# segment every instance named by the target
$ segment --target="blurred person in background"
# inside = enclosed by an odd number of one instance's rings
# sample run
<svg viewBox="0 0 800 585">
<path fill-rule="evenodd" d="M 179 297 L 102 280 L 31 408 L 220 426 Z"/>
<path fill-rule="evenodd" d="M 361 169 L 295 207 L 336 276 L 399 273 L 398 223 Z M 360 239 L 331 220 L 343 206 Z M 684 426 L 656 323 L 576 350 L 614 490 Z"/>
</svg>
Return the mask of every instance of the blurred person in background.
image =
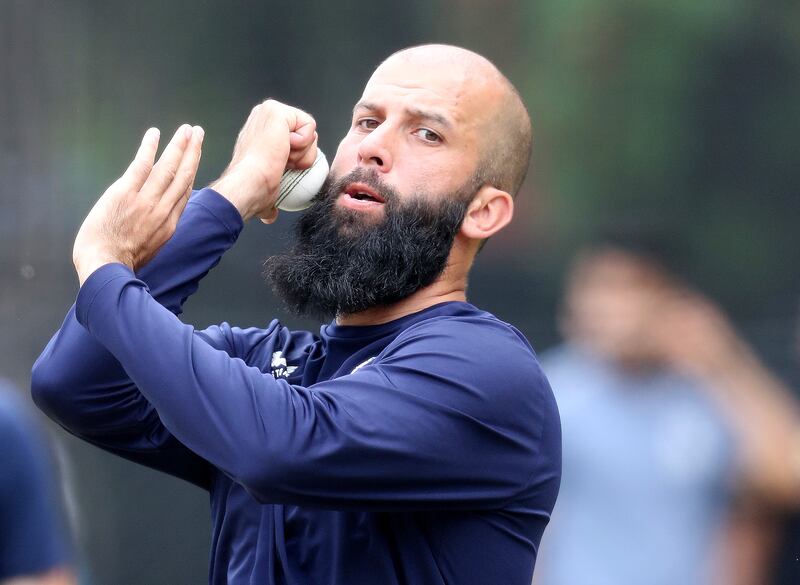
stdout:
<svg viewBox="0 0 800 585">
<path fill-rule="evenodd" d="M 557 398 L 563 426 L 563 480 L 550 532 L 542 545 L 540 572 L 535 582 L 547 585 L 686 585 L 716 583 L 756 585 L 766 582 L 775 535 L 770 519 L 773 510 L 796 506 L 800 497 L 800 468 L 798 464 L 798 405 L 787 389 L 770 373 L 736 332 L 719 308 L 677 276 L 668 263 L 675 249 L 661 234 L 633 230 L 608 236 L 579 254 L 568 277 L 560 324 L 566 342 L 541 359 Z"/>
<path fill-rule="evenodd" d="M 32 417 L 9 384 L 0 380 L 0 585 L 73 585 L 77 583 L 71 565 L 70 554 L 64 521 L 60 508 L 59 492 L 49 453 Z"/>
</svg>

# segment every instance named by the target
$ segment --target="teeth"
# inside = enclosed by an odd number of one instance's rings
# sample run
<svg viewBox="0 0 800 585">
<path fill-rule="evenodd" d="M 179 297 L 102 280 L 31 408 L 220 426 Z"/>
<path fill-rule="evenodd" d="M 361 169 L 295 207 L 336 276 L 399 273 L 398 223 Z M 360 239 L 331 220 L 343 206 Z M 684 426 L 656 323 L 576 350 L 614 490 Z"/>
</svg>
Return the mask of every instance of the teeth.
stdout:
<svg viewBox="0 0 800 585">
<path fill-rule="evenodd" d="M 350 191 L 346 193 L 352 198 L 361 201 L 382 203 L 382 200 L 375 195 L 370 194 L 372 193 L 361 191 Z"/>
</svg>

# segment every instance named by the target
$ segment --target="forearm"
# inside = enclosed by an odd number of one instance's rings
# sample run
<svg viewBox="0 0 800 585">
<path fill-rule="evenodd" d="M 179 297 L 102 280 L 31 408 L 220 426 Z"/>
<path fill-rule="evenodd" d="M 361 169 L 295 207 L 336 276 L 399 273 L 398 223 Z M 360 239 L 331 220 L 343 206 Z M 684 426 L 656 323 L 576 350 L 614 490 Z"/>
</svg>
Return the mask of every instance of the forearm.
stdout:
<svg viewBox="0 0 800 585">
<path fill-rule="evenodd" d="M 187 206 L 174 236 L 151 262 L 141 269 L 138 276 L 148 284 L 155 299 L 173 313 L 180 314 L 184 302 L 198 288 L 200 279 L 219 261 L 222 255 L 235 241 L 242 227 L 241 220 L 233 207 L 213 191 L 204 190 L 197 193 Z M 123 368 L 103 346 L 95 341 L 76 320 L 73 306 L 68 313 L 65 321 L 48 344 L 34 366 L 34 393 L 45 399 L 38 390 L 48 389 L 49 394 L 57 389 L 79 395 L 82 390 L 103 389 L 107 392 L 131 383 Z"/>
<path fill-rule="evenodd" d="M 181 313 L 183 303 L 198 289 L 200 280 L 219 262 L 222 256 L 235 242 L 243 226 L 242 219 L 235 207 L 212 189 L 203 189 L 195 194 L 189 201 L 173 236 L 150 262 L 137 271 L 137 277 L 147 283 L 153 297 L 161 304 L 177 315 Z"/>
<path fill-rule="evenodd" d="M 169 433 L 160 420 L 157 412 L 141 393 L 117 359 L 92 337 L 76 319 L 73 307 L 61 328 L 47 346 L 33 367 L 31 383 L 31 392 L 34 401 L 39 408 L 71 433 L 97 446 L 134 461 L 179 477 L 202 487 L 208 487 L 209 471 L 207 464 L 190 452 Z"/>
<path fill-rule="evenodd" d="M 498 392 L 492 384 L 461 385 L 442 374 L 416 373 L 413 367 L 421 353 L 425 364 L 437 361 L 456 371 L 480 362 L 476 357 L 484 350 L 472 348 L 474 355 L 441 351 L 442 337 L 431 337 L 421 346 L 401 344 L 397 351 L 410 353 L 390 359 L 386 366 L 401 379 L 392 382 L 378 366 L 361 368 L 357 373 L 303 387 L 265 373 L 272 350 L 247 363 L 211 347 L 202 337 L 154 301 L 143 285 L 120 263 L 101 268 L 87 280 L 77 300 L 77 319 L 121 362 L 166 426 L 181 442 L 264 501 L 345 508 L 351 505 L 381 509 L 413 509 L 465 506 L 490 509 L 522 490 L 529 477 L 538 448 L 538 429 L 529 433 L 510 432 L 484 421 L 475 413 L 486 411 L 486 391 Z M 542 406 L 525 405 L 512 413 L 534 427 L 543 420 Z M 486 469 L 486 479 L 474 465 L 474 459 L 503 461 Z M 428 392 L 439 397 L 435 402 L 426 397 Z M 452 339 L 461 339 L 457 330 Z"/>
<path fill-rule="evenodd" d="M 184 324 L 152 298 L 145 286 L 119 263 L 101 268 L 89 278 L 80 291 L 76 305 L 76 320 L 122 364 L 139 391 L 158 414 L 160 420 L 174 436 L 193 451 L 233 477 L 241 477 L 254 463 L 249 455 L 256 452 L 268 453 L 270 444 L 264 437 L 261 414 L 286 409 L 276 391 L 283 390 L 273 377 L 244 364 L 198 337 L 193 328 Z"/>
<path fill-rule="evenodd" d="M 138 390 L 121 364 L 103 345 L 97 342 L 76 319 L 73 306 L 68 313 L 61 327 L 47 345 L 33 367 L 31 388 L 34 400 L 43 411 L 73 433 L 102 447 L 199 483 L 204 481 L 194 462 L 189 463 L 190 468 L 180 467 L 181 457 L 170 457 L 170 453 L 178 453 L 183 449 L 163 428 L 156 412 Z M 237 210 L 213 191 L 204 190 L 195 194 L 187 206 L 174 236 L 151 262 L 141 269 L 139 276 L 150 285 L 159 302 L 173 313 L 180 314 L 183 302 L 198 288 L 199 281 L 219 260 L 224 252 L 235 242 L 242 225 Z M 153 459 L 155 449 L 164 461 Z"/>
<path fill-rule="evenodd" d="M 800 463 L 798 452 L 800 437 L 800 411 L 796 400 L 780 380 L 770 372 L 748 348 L 742 347 L 708 379 L 708 383 L 715 388 L 717 396 L 734 428 L 742 450 L 744 488 L 749 490 L 777 505 L 800 505 Z"/>
</svg>

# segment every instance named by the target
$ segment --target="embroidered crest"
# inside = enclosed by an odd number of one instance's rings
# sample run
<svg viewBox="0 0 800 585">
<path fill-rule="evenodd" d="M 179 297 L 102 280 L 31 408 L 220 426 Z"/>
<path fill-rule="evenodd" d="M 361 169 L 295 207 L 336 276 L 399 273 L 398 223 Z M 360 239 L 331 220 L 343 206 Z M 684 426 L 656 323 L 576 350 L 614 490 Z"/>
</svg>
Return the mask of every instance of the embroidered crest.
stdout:
<svg viewBox="0 0 800 585">
<path fill-rule="evenodd" d="M 297 370 L 297 366 L 289 366 L 281 351 L 277 351 L 272 354 L 271 363 L 271 372 L 275 379 L 286 378 L 292 374 L 293 372 Z"/>
</svg>

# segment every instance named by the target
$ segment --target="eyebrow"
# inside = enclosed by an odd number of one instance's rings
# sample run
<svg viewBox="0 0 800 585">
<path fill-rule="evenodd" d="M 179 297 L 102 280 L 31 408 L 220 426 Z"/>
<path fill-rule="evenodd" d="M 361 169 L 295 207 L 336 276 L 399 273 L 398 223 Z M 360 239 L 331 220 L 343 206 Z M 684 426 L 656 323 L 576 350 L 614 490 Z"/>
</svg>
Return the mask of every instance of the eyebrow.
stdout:
<svg viewBox="0 0 800 585">
<path fill-rule="evenodd" d="M 405 112 L 414 118 L 418 119 L 431 121 L 437 123 L 447 129 L 452 129 L 452 124 L 448 118 L 439 113 L 412 107 L 406 107 Z M 374 111 L 380 111 L 382 109 L 374 103 L 361 101 L 356 104 L 353 110 L 354 115 L 359 109 Z"/>
</svg>

